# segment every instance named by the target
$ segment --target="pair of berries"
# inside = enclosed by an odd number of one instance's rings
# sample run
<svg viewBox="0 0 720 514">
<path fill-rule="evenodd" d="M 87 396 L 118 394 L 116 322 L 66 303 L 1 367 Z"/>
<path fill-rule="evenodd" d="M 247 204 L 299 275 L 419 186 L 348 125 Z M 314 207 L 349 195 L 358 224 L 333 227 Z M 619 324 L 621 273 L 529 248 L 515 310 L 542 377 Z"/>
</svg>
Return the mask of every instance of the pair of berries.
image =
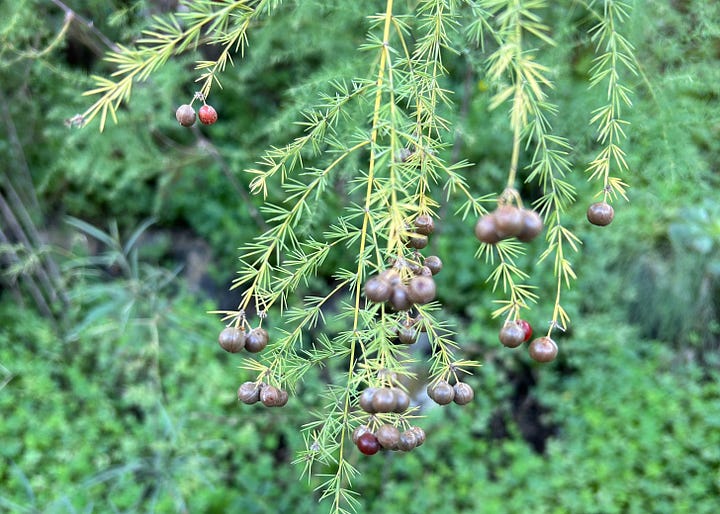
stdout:
<svg viewBox="0 0 720 514">
<path fill-rule="evenodd" d="M 468 383 L 458 382 L 452 387 L 446 380 L 439 380 L 427 386 L 427 394 L 432 400 L 439 405 L 446 405 L 453 402 L 459 405 L 465 405 L 471 402 L 474 397 L 474 390 Z"/>
<path fill-rule="evenodd" d="M 424 214 L 416 217 L 413 224 L 414 226 L 414 232 L 410 233 L 406 242 L 407 246 L 418 250 L 426 247 L 428 243 L 428 236 L 434 232 L 434 220 L 430 215 Z"/>
<path fill-rule="evenodd" d="M 532 335 L 532 329 L 527 321 L 521 319 L 519 320 L 507 321 L 499 333 L 499 339 L 502 344 L 509 348 L 517 348 L 525 342 L 529 341 Z M 535 339 L 529 344 L 528 349 L 531 358 L 536 361 L 544 363 L 552 361 L 556 358 L 558 351 L 557 345 L 550 337 L 540 337 Z"/>
<path fill-rule="evenodd" d="M 410 397 L 405 391 L 397 387 L 371 387 L 364 390 L 360 396 L 359 403 L 361 408 L 366 412 L 370 414 L 381 413 L 388 413 L 392 412 L 399 413 L 405 412 L 408 408 L 410 403 Z"/>
<path fill-rule="evenodd" d="M 614 220 L 614 210 L 612 206 L 605 202 L 598 202 L 590 205 L 586 214 L 588 221 L 594 225 L 599 226 L 607 226 Z"/>
<path fill-rule="evenodd" d="M 373 455 L 378 452 L 381 448 L 389 450 L 404 451 L 410 451 L 417 447 L 421 446 L 425 441 L 426 435 L 423 429 L 417 426 L 413 426 L 402 432 L 396 427 L 390 424 L 383 424 L 373 433 L 368 426 L 364 425 L 359 426 L 354 430 L 352 435 L 353 441 L 361 452 L 366 455 Z"/>
<path fill-rule="evenodd" d="M 221 347 L 226 351 L 230 353 L 237 353 L 244 349 L 251 353 L 257 353 L 263 350 L 268 345 L 269 336 L 266 330 L 259 327 L 252 329 L 248 333 L 237 327 L 227 327 L 219 333 L 218 341 Z"/>
<path fill-rule="evenodd" d="M 286 405 L 289 397 L 286 391 L 271 385 L 264 383 L 248 382 L 243 383 L 238 390 L 238 398 L 242 403 L 250 405 L 255 403 L 260 402 L 267 407 L 282 407 Z"/>
<path fill-rule="evenodd" d="M 482 242 L 488 244 L 495 244 L 503 240 L 515 237 L 522 242 L 530 242 L 542 232 L 544 226 L 541 217 L 534 211 L 530 209 L 519 208 L 512 205 L 502 205 L 494 211 L 479 218 L 475 228 L 475 235 Z"/>
<path fill-rule="evenodd" d="M 182 126 L 187 127 L 194 125 L 196 118 L 196 113 L 192 106 L 188 104 L 184 104 L 176 109 L 176 119 Z M 216 110 L 211 106 L 205 103 L 198 111 L 197 116 L 202 124 L 211 125 L 217 121 L 218 117 Z"/>
<path fill-rule="evenodd" d="M 532 335 L 532 329 L 530 325 L 527 321 L 520 319 L 521 320 L 507 321 L 499 333 L 499 341 L 505 346 L 509 348 L 515 348 L 528 341 Z"/>
</svg>

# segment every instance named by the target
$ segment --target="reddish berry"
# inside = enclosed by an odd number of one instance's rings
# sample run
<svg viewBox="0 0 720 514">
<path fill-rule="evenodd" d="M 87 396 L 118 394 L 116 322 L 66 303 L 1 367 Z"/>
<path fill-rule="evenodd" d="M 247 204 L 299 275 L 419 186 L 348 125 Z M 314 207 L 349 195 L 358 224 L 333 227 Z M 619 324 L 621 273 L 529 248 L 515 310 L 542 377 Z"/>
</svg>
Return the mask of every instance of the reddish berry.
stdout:
<svg viewBox="0 0 720 514">
<path fill-rule="evenodd" d="M 196 118 L 196 114 L 194 109 L 188 104 L 184 104 L 177 108 L 176 113 L 176 118 L 179 123 L 184 127 L 188 127 L 192 126 L 195 122 Z"/>
<path fill-rule="evenodd" d="M 516 322 L 523 330 L 525 334 L 524 341 L 525 342 L 526 342 L 531 339 L 532 333 L 532 328 L 530 325 L 526 320 L 521 319 Z"/>
<path fill-rule="evenodd" d="M 218 117 L 216 110 L 211 106 L 206 104 L 201 107 L 198 112 L 198 117 L 202 124 L 209 125 L 213 124 L 217 121 Z"/>
<path fill-rule="evenodd" d="M 380 449 L 380 444 L 375 436 L 370 432 L 366 432 L 359 436 L 356 443 L 358 448 L 363 454 L 368 455 L 373 455 L 377 453 Z"/>
<path fill-rule="evenodd" d="M 544 363 L 549 362 L 555 359 L 558 353 L 558 348 L 556 343 L 549 337 L 541 337 L 533 340 L 530 344 L 528 349 L 531 358 L 536 361 Z"/>
</svg>

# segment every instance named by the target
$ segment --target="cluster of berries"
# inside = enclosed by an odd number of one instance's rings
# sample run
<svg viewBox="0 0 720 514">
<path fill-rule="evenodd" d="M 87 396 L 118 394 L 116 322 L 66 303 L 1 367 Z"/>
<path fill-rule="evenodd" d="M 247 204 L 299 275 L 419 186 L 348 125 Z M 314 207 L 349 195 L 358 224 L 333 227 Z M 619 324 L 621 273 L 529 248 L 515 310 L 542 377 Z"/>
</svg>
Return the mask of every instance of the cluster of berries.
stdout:
<svg viewBox="0 0 720 514">
<path fill-rule="evenodd" d="M 227 327 L 220 332 L 218 339 L 220 346 L 226 351 L 230 353 L 237 353 L 244 349 L 251 353 L 257 353 L 263 350 L 267 346 L 269 338 L 268 332 L 264 329 L 259 327 L 250 330 L 246 332 L 240 328 L 234 327 Z"/>
<path fill-rule="evenodd" d="M 405 259 L 400 259 L 396 261 L 393 268 L 387 269 L 368 279 L 365 285 L 365 294 L 368 300 L 375 303 L 382 303 L 387 302 L 396 311 L 409 311 L 415 303 L 420 305 L 428 303 L 436 297 L 436 284 L 432 277 L 442 271 L 443 263 L 439 257 L 433 255 L 423 258 L 422 262 Z M 415 232 L 411 233 L 407 240 L 407 245 L 417 250 L 427 247 L 428 237 L 434 230 L 434 220 L 428 215 L 421 215 L 415 218 L 414 227 Z M 404 278 L 401 272 L 404 268 L 409 269 L 412 274 L 411 278 Z M 420 256 L 417 251 L 415 255 Z"/>
<path fill-rule="evenodd" d="M 405 391 L 398 387 L 371 387 L 364 390 L 361 395 L 359 401 L 360 407 L 366 412 L 370 414 L 395 412 L 396 413 L 403 413 L 408 409 L 410 402 L 410 397 Z"/>
<path fill-rule="evenodd" d="M 499 339 L 502 344 L 509 348 L 517 348 L 525 342 L 529 341 L 532 335 L 532 329 L 527 321 L 520 319 L 521 320 L 507 321 L 499 333 Z M 556 358 L 558 351 L 557 344 L 549 337 L 539 337 L 530 342 L 528 349 L 530 357 L 535 361 L 543 363 L 550 362 Z"/>
<path fill-rule="evenodd" d="M 612 206 L 605 202 L 598 202 L 590 205 L 586 215 L 589 222 L 597 226 L 607 226 L 614 220 L 614 210 Z"/>
<path fill-rule="evenodd" d="M 441 379 L 436 381 L 428 386 L 427 393 L 432 400 L 439 405 L 446 405 L 453 402 L 459 405 L 465 405 L 471 402 L 474 397 L 474 390 L 469 384 L 462 382 L 458 382 L 453 386 L 446 381 Z"/>
<path fill-rule="evenodd" d="M 191 104 L 184 104 L 178 107 L 176 111 L 176 119 L 183 127 L 190 127 L 195 124 L 196 118 L 196 113 Z M 205 102 L 203 96 L 198 94 L 196 97 L 202 99 L 203 105 L 198 109 L 197 117 L 203 125 L 212 125 L 217 121 L 218 117 L 216 110 L 210 105 Z"/>
<path fill-rule="evenodd" d="M 258 383 L 249 381 L 243 383 L 238 390 L 238 398 L 242 403 L 250 405 L 255 403 L 260 402 L 267 407 L 282 407 L 286 405 L 288 401 L 288 393 L 284 390 L 265 383 Z"/>
<path fill-rule="evenodd" d="M 475 235 L 482 243 L 495 244 L 503 240 L 515 237 L 522 242 L 530 242 L 543 231 L 543 222 L 538 213 L 530 209 L 519 208 L 512 205 L 501 205 L 494 211 L 479 218 L 475 227 Z"/>
<path fill-rule="evenodd" d="M 381 448 L 389 450 L 404 451 L 410 451 L 417 447 L 421 446 L 425 441 L 426 435 L 423 429 L 417 426 L 413 426 L 402 432 L 396 427 L 390 424 L 383 424 L 374 432 L 366 425 L 360 425 L 353 432 L 352 437 L 353 441 L 361 452 L 366 455 L 373 455 L 378 452 Z"/>
</svg>

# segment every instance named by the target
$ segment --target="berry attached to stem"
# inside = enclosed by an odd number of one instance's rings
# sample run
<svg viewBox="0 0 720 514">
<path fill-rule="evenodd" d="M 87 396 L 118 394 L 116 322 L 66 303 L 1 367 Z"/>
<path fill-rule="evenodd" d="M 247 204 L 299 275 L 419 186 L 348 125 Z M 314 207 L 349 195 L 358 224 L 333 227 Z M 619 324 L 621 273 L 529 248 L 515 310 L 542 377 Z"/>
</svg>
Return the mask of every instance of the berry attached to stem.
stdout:
<svg viewBox="0 0 720 514">
<path fill-rule="evenodd" d="M 377 453 L 380 449 L 380 444 L 374 434 L 370 432 L 366 432 L 358 437 L 356 444 L 358 448 L 363 454 L 368 455 L 373 455 Z"/>
<path fill-rule="evenodd" d="M 605 202 L 598 202 L 589 206 L 587 213 L 587 218 L 590 223 L 597 226 L 607 226 L 614 220 L 614 210 L 612 206 Z"/>
<path fill-rule="evenodd" d="M 187 127 L 194 125 L 196 119 L 196 115 L 195 111 L 191 105 L 187 104 L 184 104 L 177 108 L 176 113 L 176 119 L 182 126 Z"/>
<path fill-rule="evenodd" d="M 522 344 L 525 340 L 526 332 L 520 324 L 514 321 L 507 321 L 499 333 L 499 341 L 505 346 L 509 348 L 516 348 Z"/>
<path fill-rule="evenodd" d="M 553 361 L 556 357 L 558 353 L 558 348 L 556 343 L 549 337 L 541 337 L 533 340 L 530 344 L 528 349 L 531 358 L 538 362 L 545 363 Z"/>
<path fill-rule="evenodd" d="M 226 351 L 230 353 L 238 353 L 244 348 L 246 341 L 246 335 L 240 328 L 234 327 L 228 327 L 222 330 L 218 338 L 218 341 L 221 347 Z"/>
<path fill-rule="evenodd" d="M 201 123 L 205 125 L 209 125 L 213 124 L 217 121 L 218 117 L 216 110 L 211 106 L 205 103 L 198 111 L 198 117 Z"/>
<path fill-rule="evenodd" d="M 530 324 L 525 320 L 521 319 L 516 322 L 524 331 L 525 335 L 523 342 L 524 341 L 525 342 L 529 341 L 532 335 L 532 328 Z"/>
<path fill-rule="evenodd" d="M 452 386 L 446 380 L 440 380 L 427 388 L 427 392 L 429 397 L 439 405 L 447 405 L 453 401 L 455 392 Z"/>
</svg>

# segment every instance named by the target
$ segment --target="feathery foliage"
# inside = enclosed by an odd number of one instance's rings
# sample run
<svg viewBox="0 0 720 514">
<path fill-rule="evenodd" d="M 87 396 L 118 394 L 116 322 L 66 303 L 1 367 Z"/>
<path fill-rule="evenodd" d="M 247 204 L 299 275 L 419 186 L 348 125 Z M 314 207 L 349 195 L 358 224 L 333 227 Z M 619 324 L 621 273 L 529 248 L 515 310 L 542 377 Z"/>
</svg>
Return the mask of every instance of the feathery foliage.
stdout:
<svg viewBox="0 0 720 514">
<path fill-rule="evenodd" d="M 554 132 L 552 121 L 559 111 L 553 99 L 554 63 L 543 61 L 543 51 L 558 45 L 552 24 L 557 14 L 546 0 L 420 0 L 413 5 L 388 0 L 368 3 L 367 8 L 380 7 L 377 13 L 367 12 L 368 38 L 359 48 L 359 73 L 329 80 L 318 104 L 302 112 L 301 134 L 288 143 L 267 149 L 251 170 L 250 191 L 263 199 L 262 212 L 269 229 L 240 248 L 240 269 L 232 287 L 242 291 L 237 310 L 218 312 L 229 325 L 245 328 L 269 323 L 274 337 L 267 351 L 242 363 L 262 381 L 294 391 L 314 366 L 328 366 L 335 380 L 325 390 L 320 407 L 302 430 L 306 447 L 295 460 L 336 512 L 349 512 L 358 506 L 352 484 L 359 471 L 353 461 L 350 434 L 357 424 L 411 426 L 419 410 L 366 417 L 357 410 L 359 392 L 364 388 L 393 385 L 395 378 L 414 375 L 420 359 L 393 342 L 393 335 L 403 324 L 414 323 L 426 333 L 432 350 L 427 358 L 428 381 L 457 380 L 479 363 L 461 358 L 439 303 L 415 306 L 415 315 L 369 302 L 361 293 L 368 278 L 393 265 L 407 282 L 422 256 L 407 244 L 419 215 L 439 216 L 447 202 L 462 198 L 461 217 L 484 215 L 493 205 L 523 205 L 522 186 L 534 188 L 536 199 L 525 198 L 542 214 L 548 232 L 536 262 L 551 261 L 555 282 L 548 336 L 571 323 L 561 295 L 577 278 L 570 258 L 581 246 L 565 216 L 578 195 L 571 178 L 573 144 L 567 137 Z M 83 126 L 98 116 L 101 131 L 109 116 L 117 123 L 117 110 L 130 99 L 133 85 L 145 81 L 171 59 L 205 46 L 217 49 L 215 57 L 196 59 L 198 95 L 207 100 L 233 58 L 243 57 L 258 22 L 272 24 L 275 11 L 294 7 L 270 0 L 212 2 L 203 0 L 183 3 L 183 12 L 155 18 L 133 46 L 120 46 L 106 57 L 116 70 L 110 79 L 94 76 L 95 86 L 85 94 L 100 96 L 75 122 Z M 590 71 L 589 86 L 607 85 L 607 103 L 591 112 L 589 122 L 597 127 L 597 139 L 602 148 L 589 167 L 590 179 L 602 182 L 605 197 L 624 194 L 626 185 L 611 169 L 628 170 L 621 144 L 626 136 L 624 109 L 630 106 L 630 91 L 621 73 L 635 71 L 632 47 L 620 30 L 630 7 L 626 2 L 608 1 L 564 2 L 557 9 L 580 6 L 595 22 L 588 32 L 598 54 Z M 453 162 L 450 117 L 456 106 L 447 85 L 453 79 L 447 61 L 456 62 L 463 55 L 472 55 L 473 74 L 484 75 L 493 94 L 488 109 L 509 108 L 508 135 L 512 142 L 506 184 L 502 191 L 473 191 L 471 162 Z M 491 265 L 487 281 L 503 295 L 492 315 L 515 321 L 541 297 L 532 284 L 530 270 L 523 266 L 529 247 L 513 240 L 480 245 L 476 255 Z M 340 263 L 325 294 L 295 298 L 330 258 Z M 341 212 L 331 226 L 317 231 L 318 207 L 338 194 L 342 195 Z"/>
</svg>

